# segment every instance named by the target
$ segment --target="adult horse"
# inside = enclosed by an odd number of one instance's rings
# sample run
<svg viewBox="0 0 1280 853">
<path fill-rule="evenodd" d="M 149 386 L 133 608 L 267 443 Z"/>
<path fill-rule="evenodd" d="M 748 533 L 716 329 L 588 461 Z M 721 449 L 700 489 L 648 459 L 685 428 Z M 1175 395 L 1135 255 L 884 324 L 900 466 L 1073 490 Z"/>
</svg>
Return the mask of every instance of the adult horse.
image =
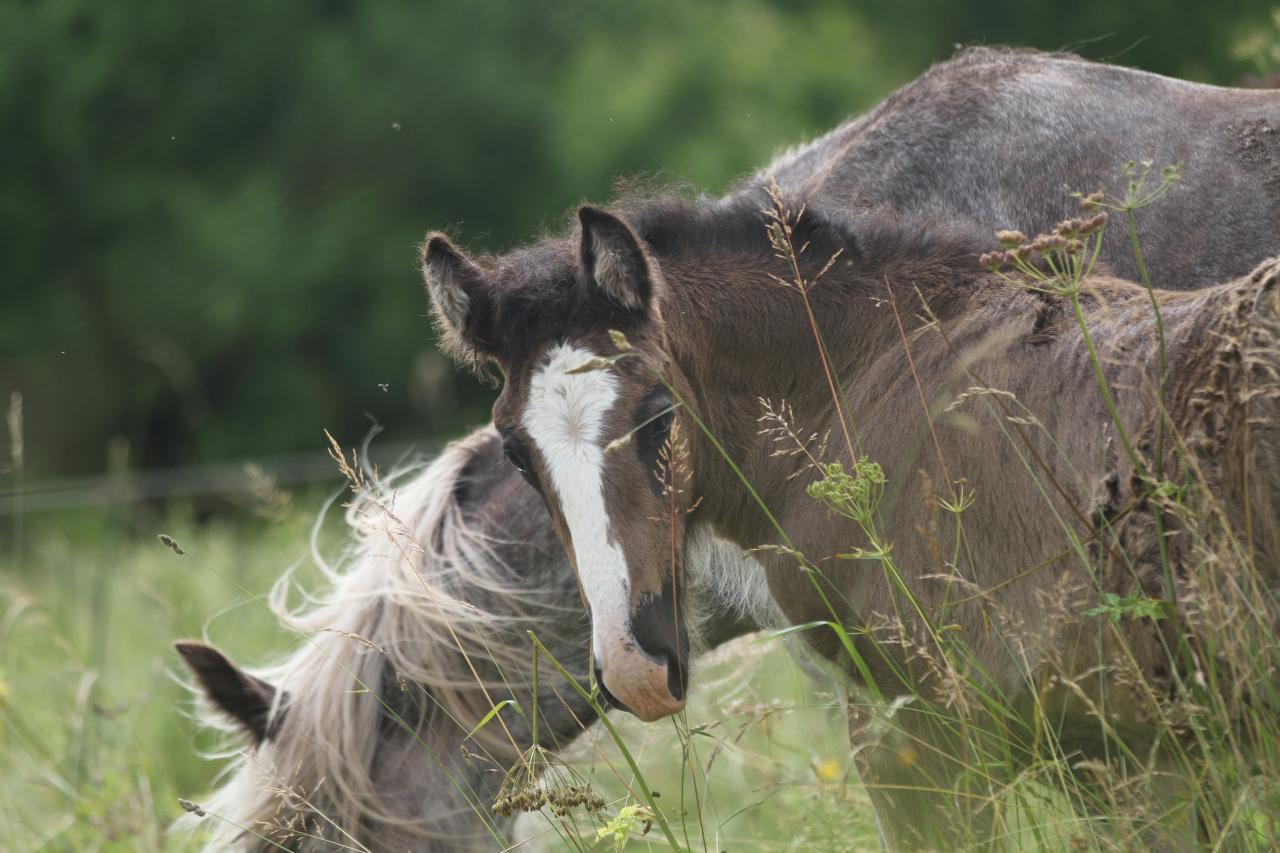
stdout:
<svg viewBox="0 0 1280 853">
<path fill-rule="evenodd" d="M 347 517 L 357 544 L 342 567 L 329 567 L 318 558 L 332 587 L 301 612 L 289 609 L 289 576 L 274 589 L 271 604 L 283 623 L 309 638 L 287 659 L 249 675 L 211 646 L 186 641 L 177 646 L 219 721 L 250 740 L 250 748 L 238 752 L 229 777 L 199 808 L 210 817 L 185 816 L 189 829 L 201 820 L 208 830 L 207 849 L 326 851 L 337 849 L 445 851 L 504 847 L 512 822 L 494 817 L 491 807 L 505 774 L 531 742 L 529 721 L 508 709 L 468 739 L 468 735 L 496 704 L 512 697 L 528 708 L 533 679 L 529 630 L 533 630 L 553 654 L 585 682 L 589 628 L 576 581 L 533 490 L 502 459 L 501 441 L 490 427 L 450 445 L 431 465 L 381 483 L 365 481 Z M 593 722 L 593 711 L 578 695 L 544 673 L 538 693 L 541 742 L 550 748 L 563 748 Z M 728 603 L 733 616 L 707 621 L 704 643 L 711 648 L 755 627 L 754 619 Z M 741 564 L 740 553 L 728 550 L 722 556 Z"/>
<path fill-rule="evenodd" d="M 1081 339 L 1056 306 L 975 270 L 983 238 L 955 235 L 936 221 L 1048 228 L 1067 208 L 1066 189 L 1108 184 L 1116 160 L 1182 161 L 1186 178 L 1144 222 L 1143 243 L 1158 286 L 1188 290 L 1241 273 L 1280 248 L 1280 211 L 1271 128 L 1280 123 L 1280 93 L 1219 90 L 1051 55 L 974 51 L 936 68 L 868 115 L 769 167 L 787 196 L 809 203 L 792 267 L 766 237 L 769 200 L 758 177 L 724 200 L 627 202 L 615 213 L 584 206 L 574 231 L 502 257 L 472 260 L 439 234 L 424 243 L 423 268 L 448 349 L 466 363 L 497 363 L 506 381 L 493 413 L 510 459 L 541 492 L 575 565 L 592 613 L 592 647 L 604 686 L 637 715 L 650 720 L 681 709 L 687 677 L 683 587 L 704 573 L 685 553 L 690 538 L 721 537 L 743 548 L 768 546 L 760 576 L 791 621 L 847 620 L 870 632 L 876 618 L 894 618 L 906 644 L 933 621 L 899 615 L 901 593 L 930 614 L 947 596 L 927 578 L 948 573 L 978 591 L 946 614 L 971 630 L 993 611 L 1024 621 L 1034 611 L 1036 585 L 1016 582 L 1020 570 L 1100 591 L 1072 560 L 1072 543 L 1107 539 L 1086 523 L 1097 512 L 1122 512 L 1130 543 L 1103 549 L 1125 566 L 1144 565 L 1139 588 L 1159 601 L 1178 594 L 1150 571 L 1153 516 L 1133 483 L 1150 474 L 1136 457 L 1116 457 L 1119 432 L 1151 430 L 1154 337 L 1143 290 L 1100 278 L 1082 304 L 1123 364 L 1107 363 L 1101 376 L 1125 389 L 1114 420 L 1104 406 Z M 1265 422 L 1247 460 L 1225 458 L 1227 443 L 1241 439 L 1254 373 L 1239 382 L 1226 367 L 1209 390 L 1225 410 L 1192 392 L 1230 357 L 1214 350 L 1215 334 L 1271 335 L 1275 276 L 1270 273 L 1199 295 L 1160 297 L 1171 316 L 1169 421 L 1209 445 L 1210 494 L 1243 531 L 1268 583 L 1274 578 L 1276 444 Z M 845 436 L 830 458 L 851 466 L 855 447 L 885 465 L 895 489 L 882 534 L 904 576 L 895 583 L 838 553 L 876 554 L 860 525 L 818 512 L 794 466 L 759 429 L 760 397 L 786 402 L 797 436 Z M 922 404 L 956 396 L 960 362 L 1030 410 L 1041 426 L 1023 439 L 1040 467 L 1013 468 L 997 431 L 975 436 L 925 418 Z M 940 560 L 936 544 L 960 533 L 943 531 L 935 499 L 954 487 L 953 472 L 984 496 L 964 510 L 964 559 Z M 1013 694 L 1036 670 L 1008 657 L 1007 636 L 972 638 L 978 667 L 998 690 Z M 815 643 L 832 658 L 849 651 L 881 689 L 916 689 L 892 655 L 815 633 Z M 913 783 L 870 749 L 863 756 L 885 815 Z M 1100 252 L 1117 270 L 1133 269 L 1127 242 L 1111 238 Z M 1062 647 L 1089 656 L 1050 629 L 1026 656 Z M 916 312 L 928 309 L 950 339 L 914 327 Z M 1081 463 L 1065 468 L 1046 435 L 1056 435 Z M 1246 501 L 1239 471 L 1255 470 L 1259 492 Z M 899 820 L 889 830 L 903 844 L 921 827 Z M 934 226 L 906 228 L 890 220 L 905 213 Z M 610 329 L 625 333 L 627 356 L 619 361 Z M 812 585 L 796 570 L 796 553 L 807 554 Z M 687 448 L 678 454 L 668 438 L 677 422 Z M 1196 419 L 1212 409 L 1216 428 Z M 1062 486 L 1045 496 L 1043 480 Z"/>
<path fill-rule="evenodd" d="M 1196 84 L 1062 54 L 975 47 L 937 65 L 863 115 L 771 163 L 742 188 L 747 192 L 773 175 L 787 193 L 837 216 L 884 208 L 917 220 L 975 224 L 988 232 L 1014 224 L 1030 233 L 1046 230 L 1077 211 L 1070 192 L 1118 188 L 1120 164 L 1129 160 L 1182 165 L 1184 178 L 1153 215 L 1139 218 L 1138 228 L 1152 277 L 1171 290 L 1207 286 L 1248 271 L 1280 247 L 1280 90 L 1232 89 Z M 1136 280 L 1139 274 L 1131 251 L 1122 240 L 1104 246 L 1102 258 L 1119 277 Z"/>
</svg>

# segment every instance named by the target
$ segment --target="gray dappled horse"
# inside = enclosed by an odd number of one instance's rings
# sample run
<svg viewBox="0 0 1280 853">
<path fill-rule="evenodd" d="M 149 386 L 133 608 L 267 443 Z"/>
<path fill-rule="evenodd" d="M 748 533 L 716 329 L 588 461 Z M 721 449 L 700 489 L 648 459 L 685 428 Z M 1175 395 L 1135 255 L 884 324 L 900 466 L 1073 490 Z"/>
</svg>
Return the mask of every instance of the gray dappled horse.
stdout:
<svg viewBox="0 0 1280 853">
<path fill-rule="evenodd" d="M 883 530 L 914 597 L 930 608 L 947 603 L 946 587 L 929 579 L 949 572 L 978 592 L 945 616 L 975 632 L 993 615 L 1024 623 L 1042 611 L 1039 583 L 1015 582 L 1029 565 L 1045 588 L 1123 594 L 1136 565 L 1140 591 L 1159 600 L 1179 597 L 1151 570 L 1153 510 L 1135 485 L 1142 477 L 1120 453 L 1074 318 L 1060 305 L 978 270 L 977 258 L 992 242 L 978 226 L 1047 230 L 1075 206 L 1067 191 L 1112 188 L 1120 161 L 1182 162 L 1185 179 L 1143 222 L 1142 239 L 1155 284 L 1169 291 L 1202 288 L 1244 274 L 1280 249 L 1280 92 L 1218 89 L 1058 56 L 978 50 L 940 65 L 863 117 L 778 161 L 724 199 L 624 199 L 612 212 L 584 206 L 572 231 L 499 257 L 471 259 L 440 234 L 425 241 L 422 266 L 448 350 L 466 364 L 498 366 L 505 381 L 493 413 L 509 459 L 541 493 L 572 559 L 591 611 L 593 656 L 606 691 L 644 720 L 681 710 L 688 684 L 688 588 L 716 588 L 715 571 L 692 556 L 698 542 L 726 540 L 741 549 L 766 545 L 755 580 L 795 624 L 836 617 L 868 632 L 898 612 L 890 581 L 837 554 L 869 544 L 860 526 L 821 511 L 804 489 L 821 469 L 804 472 L 759 429 L 760 398 L 772 399 L 799 438 L 847 433 L 841 405 L 856 424 L 860 449 L 885 466 L 895 489 Z M 1170 421 L 1195 448 L 1206 491 L 1249 541 L 1270 595 L 1276 576 L 1280 438 L 1275 431 L 1277 276 L 1273 262 L 1241 279 L 1194 294 L 1161 293 L 1170 324 Z M 1099 271 L 1082 302 L 1100 337 L 1125 430 L 1149 440 L 1156 404 L 1150 388 L 1156 349 L 1145 290 Z M 873 797 L 895 844 L 955 844 L 962 826 L 919 819 L 919 808 L 939 805 L 919 792 L 921 767 L 896 767 L 902 753 L 867 749 L 860 755 Z M 990 688 L 1014 698 L 1050 652 L 1085 666 L 1097 662 L 1077 620 L 1065 619 L 1035 637 L 975 636 L 971 645 Z M 1020 462 L 996 429 L 973 435 L 961 419 L 924 419 L 921 402 L 955 401 L 972 382 L 961 363 L 998 393 L 1011 393 L 1044 429 L 1023 439 L 1040 468 Z M 953 486 L 950 467 L 982 496 L 966 511 L 964 560 L 944 565 L 919 531 L 947 531 L 929 496 Z M 791 268 L 768 237 L 766 174 L 803 216 L 796 222 L 800 269 Z M 914 692 L 916 671 L 878 645 L 860 649 L 867 671 L 885 690 Z M 1071 543 L 1099 539 L 1098 517 L 1129 535 L 1105 555 L 1120 565 L 1095 583 Z M 680 405 L 681 398 L 700 417 L 770 510 L 767 514 Z M 1102 244 L 1102 260 L 1124 274 L 1134 270 L 1128 243 L 1114 235 Z M 813 587 L 798 576 L 793 547 L 822 568 Z M 831 634 L 812 632 L 814 645 L 831 659 L 842 655 Z M 910 645 L 922 625 L 898 615 L 899 645 Z M 815 316 L 829 349 L 829 379 L 811 327 Z M 805 299 L 782 283 L 797 273 L 814 286 Z M 1154 658 L 1140 662 L 1145 677 L 1165 679 Z M 853 440 L 829 452 L 850 467 Z M 1043 479 L 1063 485 L 1057 494 L 1042 495 Z M 624 359 L 610 330 L 626 334 Z"/>
</svg>

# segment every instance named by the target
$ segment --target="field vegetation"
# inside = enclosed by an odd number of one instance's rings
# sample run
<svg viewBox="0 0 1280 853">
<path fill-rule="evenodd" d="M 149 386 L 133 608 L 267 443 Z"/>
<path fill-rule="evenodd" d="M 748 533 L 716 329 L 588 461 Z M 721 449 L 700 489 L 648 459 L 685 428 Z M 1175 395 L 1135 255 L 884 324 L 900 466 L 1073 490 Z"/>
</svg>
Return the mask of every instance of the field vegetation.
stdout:
<svg viewBox="0 0 1280 853">
<path fill-rule="evenodd" d="M 666 18 L 649 2 L 593 17 L 516 4 L 421 18 L 403 8 L 382 14 L 348 3 L 282 7 L 244 35 L 222 4 L 196 4 L 188 13 L 78 4 L 30 4 L 1 12 L 0 111 L 20 130 L 0 172 L 6 190 L 0 211 L 12 249 L 0 320 L 0 385 L 8 409 L 0 514 L 0 851 L 150 851 L 195 849 L 200 839 L 168 834 L 168 825 L 214 786 L 224 739 L 198 725 L 172 641 L 203 637 L 245 664 L 276 658 L 302 639 L 279 627 L 264 598 L 281 573 L 294 567 L 300 590 L 321 586 L 311 553 L 338 554 L 349 534 L 331 503 L 346 488 L 339 473 L 304 485 L 281 484 L 259 469 L 244 475 L 234 497 L 136 495 L 136 468 L 322 448 L 322 426 L 357 441 L 370 410 L 392 425 L 395 440 L 449 437 L 485 416 L 488 399 L 446 371 L 429 338 L 410 248 L 441 210 L 454 210 L 496 247 L 523 241 L 579 196 L 605 197 L 614 174 L 667 168 L 717 188 L 780 145 L 829 126 L 947 54 L 955 39 L 1061 45 L 1108 29 L 1131 34 L 1113 3 L 958 4 L 931 17 L 911 3 L 806 3 L 796 16 L 746 0 Z M 887 739 L 903 704 L 854 690 L 795 653 L 794 631 L 743 637 L 701 663 L 687 713 L 648 727 L 614 714 L 553 761 L 552 776 L 590 787 L 605 807 L 560 818 L 543 809 L 520 818 L 519 834 L 548 849 L 875 850 L 878 833 L 850 754 L 848 701 Z M 1111 762 L 1081 761 L 1046 720 L 1037 719 L 1035 756 L 1011 760 L 1008 742 L 974 742 L 963 794 L 995 821 L 974 821 L 973 847 L 1130 851 L 1189 838 L 1211 850 L 1269 850 L 1280 844 L 1280 727 L 1276 723 L 1279 606 L 1238 547 L 1199 550 L 1204 578 L 1230 563 L 1238 588 L 1203 590 L 1201 634 L 1167 630 L 1171 694 L 1138 691 L 1169 761 L 1125 750 L 1099 707 L 1097 725 L 1117 750 Z M 1158 71 L 1223 83 L 1275 73 L 1280 26 L 1262 2 L 1230 18 L 1216 11 L 1150 16 L 1156 36 L 1106 53 Z M 962 730 L 1016 710 L 984 692 L 960 637 L 942 630 L 919 650 L 954 689 L 937 723 Z M 862 517 L 875 540 L 876 459 L 849 469 L 821 466 L 814 508 Z M 1156 466 L 1143 468 L 1150 497 L 1198 543 L 1227 541 L 1195 499 L 1195 478 L 1172 481 Z M 1014 255 L 988 259 L 1018 287 L 1037 287 L 1075 306 L 1088 252 L 1048 256 L 1062 268 L 1021 265 Z M 1135 164 L 1130 192 L 1108 199 L 1107 239 L 1127 239 L 1128 216 L 1159 216 L 1158 193 L 1177 174 Z M 1173 626 L 1172 603 L 1139 595 L 1096 595 L 1085 614 L 1104 633 L 1134 621 Z M 61 477 L 100 473 L 94 500 L 34 503 L 30 496 Z M 892 542 L 868 556 L 892 575 Z M 778 211 L 778 251 L 787 253 L 786 211 Z M 1166 797 L 1168 766 L 1189 783 Z M 488 150 L 477 139 L 537 139 Z M 1078 688 L 1066 669 L 1046 689 Z"/>
</svg>

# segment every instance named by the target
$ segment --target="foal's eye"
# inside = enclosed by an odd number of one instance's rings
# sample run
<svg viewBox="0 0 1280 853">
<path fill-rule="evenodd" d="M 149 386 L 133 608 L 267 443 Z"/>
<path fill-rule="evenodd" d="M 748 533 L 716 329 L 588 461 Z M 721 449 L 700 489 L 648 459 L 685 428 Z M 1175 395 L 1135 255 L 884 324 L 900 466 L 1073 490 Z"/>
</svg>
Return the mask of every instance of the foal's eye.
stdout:
<svg viewBox="0 0 1280 853">
<path fill-rule="evenodd" d="M 673 427 L 675 418 L 675 404 L 671 394 L 663 385 L 659 384 L 652 389 L 638 405 L 635 413 L 637 425 L 635 432 L 637 440 L 637 448 L 642 460 L 647 466 L 651 466 L 657 459 L 658 453 L 667 441 Z"/>
<path fill-rule="evenodd" d="M 664 408 L 650 407 L 641 408 L 657 413 L 641 418 L 636 437 L 636 450 L 639 461 L 645 467 L 648 483 L 653 494 L 660 497 L 666 494 L 666 486 L 662 472 L 667 469 L 674 460 L 665 457 L 663 449 L 669 440 L 675 421 L 675 414 L 670 397 L 650 401 L 659 405 L 665 404 Z"/>
<path fill-rule="evenodd" d="M 657 416 L 648 424 L 647 429 L 650 435 L 653 445 L 660 447 L 667 439 L 670 433 L 674 420 L 674 411 L 666 411 Z"/>
<path fill-rule="evenodd" d="M 509 441 L 504 443 L 503 448 L 504 454 L 508 462 L 528 480 L 531 472 L 531 466 L 522 449 L 517 445 Z"/>
</svg>

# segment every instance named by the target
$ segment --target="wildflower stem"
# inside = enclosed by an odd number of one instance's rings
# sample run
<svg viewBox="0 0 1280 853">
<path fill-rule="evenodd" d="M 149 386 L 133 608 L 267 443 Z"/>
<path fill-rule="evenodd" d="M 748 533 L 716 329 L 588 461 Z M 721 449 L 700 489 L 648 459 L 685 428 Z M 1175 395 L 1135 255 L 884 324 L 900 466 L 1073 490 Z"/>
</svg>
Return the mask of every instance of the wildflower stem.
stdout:
<svg viewBox="0 0 1280 853">
<path fill-rule="evenodd" d="M 844 410 L 843 395 L 839 389 L 831 367 L 829 355 L 809 299 L 808 294 L 793 251 L 791 255 L 791 264 L 819 354 L 824 373 L 851 461 L 858 458 L 850 432 L 847 415 Z"/>
<path fill-rule="evenodd" d="M 1140 471 L 1146 467 L 1133 447 L 1119 414 L 1092 337 L 1089 331 L 1087 322 L 1078 292 L 1070 294 L 1070 301 L 1093 367 L 1104 401 L 1123 447 L 1135 470 Z"/>
<path fill-rule="evenodd" d="M 773 209 L 771 214 L 777 226 L 775 245 L 783 254 L 791 272 L 791 284 L 800 295 L 819 355 L 820 361 L 850 458 L 852 463 L 857 457 L 845 409 L 842 390 L 831 366 L 831 359 L 809 298 L 809 290 L 834 262 L 839 253 L 832 257 L 813 282 L 807 282 L 799 266 L 799 254 L 793 242 L 793 226 L 803 214 L 803 207 L 795 219 L 791 218 L 782 197 L 782 190 L 772 176 L 768 190 Z M 805 251 L 802 245 L 800 252 Z"/>
<path fill-rule="evenodd" d="M 1166 381 L 1167 367 L 1165 330 L 1162 315 L 1146 265 L 1136 227 L 1135 210 L 1130 207 L 1125 210 L 1126 228 L 1141 281 L 1148 295 L 1152 308 L 1157 334 L 1158 358 L 1158 382 L 1157 389 L 1159 408 L 1159 416 L 1157 420 L 1156 447 L 1154 464 L 1157 480 L 1163 477 L 1164 414 L 1166 410 Z"/>
<path fill-rule="evenodd" d="M 539 686 L 538 682 L 539 672 L 539 653 L 538 646 L 535 645 L 533 650 L 532 671 L 532 698 L 531 721 L 531 741 L 533 749 L 537 749 L 539 745 L 538 713 L 539 699 Z"/>
<path fill-rule="evenodd" d="M 594 693 L 585 689 L 577 680 L 542 643 L 534 631 L 530 630 L 528 634 L 536 651 L 540 651 L 557 671 L 564 677 L 574 691 L 591 707 L 621 752 L 636 780 L 642 797 L 654 814 L 654 818 L 671 848 L 677 851 L 682 849 L 652 794 L 652 791 L 625 741 L 597 700 Z"/>
<path fill-rule="evenodd" d="M 1135 208 L 1129 205 L 1125 210 L 1126 227 L 1141 281 L 1148 295 L 1152 308 L 1157 334 L 1158 357 L 1156 430 L 1154 460 L 1154 474 L 1157 482 L 1163 482 L 1164 472 L 1165 417 L 1167 409 L 1167 371 L 1166 342 L 1163 318 L 1146 265 L 1136 227 Z M 1171 601 L 1176 601 L 1176 590 L 1174 585 L 1165 532 L 1165 520 L 1163 508 L 1157 505 L 1154 516 L 1159 554 L 1168 594 Z"/>
</svg>

